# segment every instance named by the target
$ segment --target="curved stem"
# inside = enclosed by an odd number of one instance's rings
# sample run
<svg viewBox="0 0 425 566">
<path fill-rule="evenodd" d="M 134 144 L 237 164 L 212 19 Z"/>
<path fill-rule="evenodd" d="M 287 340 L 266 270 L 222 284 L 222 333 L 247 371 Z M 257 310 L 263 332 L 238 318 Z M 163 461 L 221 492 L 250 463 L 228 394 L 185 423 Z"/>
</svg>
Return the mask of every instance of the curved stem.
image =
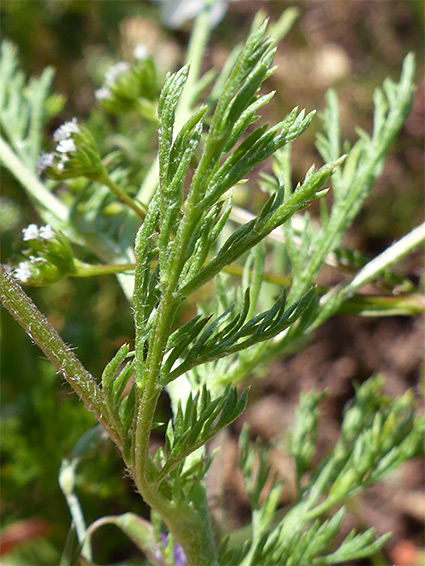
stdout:
<svg viewBox="0 0 425 566">
<path fill-rule="evenodd" d="M 105 525 L 115 525 L 123 531 L 146 556 L 150 563 L 160 566 L 167 566 L 167 563 L 162 556 L 160 549 L 155 539 L 155 534 L 152 524 L 144 519 L 132 513 L 127 513 L 117 516 L 105 516 L 95 521 L 87 528 L 85 541 L 82 550 L 83 557 L 87 557 L 87 553 L 86 549 L 90 550 L 91 544 L 91 538 L 96 530 Z"/>
<path fill-rule="evenodd" d="M 13 278 L 0 265 L 0 298 L 4 306 L 32 339 L 40 348 L 56 369 L 65 379 L 100 423 L 117 446 L 122 450 L 123 440 L 119 432 L 116 428 L 102 392 L 91 375 L 84 367 L 80 361 L 62 339 L 46 318 Z"/>
<path fill-rule="evenodd" d="M 59 474 L 59 484 L 63 493 L 71 515 L 73 524 L 77 535 L 78 543 L 83 544 L 85 540 L 87 531 L 85 520 L 79 501 L 74 491 L 75 483 L 75 472 L 79 462 L 79 458 L 75 458 L 71 460 L 63 459 Z M 91 562 L 92 560 L 91 546 L 86 544 L 84 557 Z"/>
</svg>

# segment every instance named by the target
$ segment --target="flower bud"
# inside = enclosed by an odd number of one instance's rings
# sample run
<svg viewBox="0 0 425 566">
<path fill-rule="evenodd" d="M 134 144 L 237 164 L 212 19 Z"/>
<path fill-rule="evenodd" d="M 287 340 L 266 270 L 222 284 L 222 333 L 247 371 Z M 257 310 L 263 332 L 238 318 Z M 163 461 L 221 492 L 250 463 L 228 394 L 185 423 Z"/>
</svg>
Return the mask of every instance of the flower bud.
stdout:
<svg viewBox="0 0 425 566">
<path fill-rule="evenodd" d="M 128 63 L 120 62 L 110 68 L 106 74 L 103 86 L 95 92 L 95 96 L 105 110 L 114 114 L 132 111 L 137 111 L 147 119 L 156 121 L 156 112 L 154 102 L 159 94 L 156 75 L 156 71 L 153 60 L 148 54 L 146 48 L 142 45 L 138 45 L 134 51 L 135 61 L 131 67 Z"/>
<path fill-rule="evenodd" d="M 23 241 L 27 243 L 28 248 L 22 252 L 27 261 L 20 262 L 14 273 L 15 278 L 22 283 L 35 286 L 41 286 L 55 282 L 74 272 L 75 270 L 73 252 L 66 238 L 60 233 L 55 231 L 48 225 L 39 228 L 36 224 L 31 224 L 22 230 L 23 237 Z"/>
<path fill-rule="evenodd" d="M 88 130 L 77 124 L 77 119 L 73 117 L 72 121 L 65 123 L 56 130 L 53 135 L 53 140 L 58 143 L 54 152 L 42 154 L 39 159 L 36 166 L 36 170 L 39 175 L 45 171 L 50 177 L 57 179 L 64 179 L 84 176 L 94 180 L 100 180 L 105 174 L 105 169 L 101 161 L 97 146 L 95 141 Z"/>
<path fill-rule="evenodd" d="M 31 286 L 44 286 L 58 281 L 64 277 L 56 266 L 50 263 L 42 257 L 29 256 L 28 261 L 20 262 L 18 268 L 13 271 L 14 277 L 21 283 Z"/>
</svg>

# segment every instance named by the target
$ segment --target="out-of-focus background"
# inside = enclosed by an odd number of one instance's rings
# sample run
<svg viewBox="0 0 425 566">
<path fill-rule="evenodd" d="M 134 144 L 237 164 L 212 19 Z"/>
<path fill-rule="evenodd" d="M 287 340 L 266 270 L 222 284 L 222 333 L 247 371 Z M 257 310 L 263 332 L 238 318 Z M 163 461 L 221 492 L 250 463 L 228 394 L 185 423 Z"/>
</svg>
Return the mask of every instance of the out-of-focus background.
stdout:
<svg viewBox="0 0 425 566">
<path fill-rule="evenodd" d="M 373 89 L 388 76 L 398 79 L 403 58 L 409 50 L 417 54 L 417 90 L 412 112 L 403 130 L 393 146 L 384 171 L 364 209 L 343 243 L 372 257 L 423 220 L 424 161 L 424 4 L 422 0 L 379 0 L 253 1 L 230 2 L 224 19 L 213 30 L 204 65 L 220 68 L 234 45 L 245 38 L 254 15 L 262 8 L 275 21 L 285 8 L 295 4 L 301 14 L 276 54 L 277 71 L 269 81 L 269 88 L 278 90 L 266 117 L 276 121 L 295 106 L 321 110 L 327 88 L 333 87 L 339 94 L 343 136 L 353 142 L 357 125 L 371 131 Z M 4 542 L 0 564 L 58 564 L 70 524 L 70 517 L 57 478 L 62 458 L 67 457 L 82 434 L 95 422 L 9 315 L 2 312 L 2 430 L 1 506 Z M 3 0 L 0 6 L 2 36 L 17 44 L 23 68 L 37 76 L 47 64 L 57 69 L 53 87 L 67 99 L 63 112 L 50 130 L 74 116 L 86 120 L 108 65 L 129 57 L 134 46 L 141 42 L 154 57 L 161 73 L 175 69 L 183 62 L 192 22 L 187 22 L 177 29 L 167 29 L 158 2 L 106 0 Z M 300 392 L 315 386 L 329 391 L 322 412 L 320 447 L 322 454 L 336 441 L 343 407 L 353 394 L 353 382 L 362 382 L 375 372 L 384 374 L 388 394 L 400 395 L 409 387 L 419 392 L 423 335 L 421 319 L 397 317 L 366 320 L 342 315 L 331 320 L 318 331 L 306 349 L 291 358 L 274 363 L 254 385 L 245 419 L 250 423 L 253 434 L 267 439 L 281 434 L 282 442 L 291 423 Z M 48 287 L 28 291 L 37 304 L 93 374 L 97 376 L 121 343 L 133 340 L 131 313 L 113 276 L 84 280 L 65 280 Z M 425 494 L 422 462 L 410 462 L 385 482 L 351 504 L 346 528 L 374 526 L 379 534 L 392 530 L 393 538 L 373 564 L 419 565 L 424 544 Z M 88 523 L 104 515 L 132 511 L 146 516 L 146 509 L 123 470 L 121 462 L 113 446 L 107 442 L 80 463 L 76 489 Z M 2 169 L 1 224 L 2 239 L 1 262 L 16 253 L 22 227 L 40 221 L 17 182 Z M 230 530 L 248 520 L 248 507 L 240 476 L 235 473 L 238 420 L 224 444 L 224 516 Z M 118 530 L 108 526 L 95 537 L 95 556 L 99 564 L 141 564 L 137 551 Z M 319 125 L 318 119 L 293 147 L 294 178 L 302 178 L 312 163 L 321 164 L 314 146 L 314 137 Z M 273 461 L 287 481 L 282 504 L 289 503 L 293 494 L 290 464 L 282 452 L 272 451 Z M 402 272 L 416 281 L 421 277 L 422 259 L 420 252 L 402 264 Z M 142 172 L 149 166 L 149 154 L 131 156 Z M 338 281 L 338 274 L 326 274 L 328 282 Z M 252 198 L 240 204 L 251 207 Z"/>
</svg>

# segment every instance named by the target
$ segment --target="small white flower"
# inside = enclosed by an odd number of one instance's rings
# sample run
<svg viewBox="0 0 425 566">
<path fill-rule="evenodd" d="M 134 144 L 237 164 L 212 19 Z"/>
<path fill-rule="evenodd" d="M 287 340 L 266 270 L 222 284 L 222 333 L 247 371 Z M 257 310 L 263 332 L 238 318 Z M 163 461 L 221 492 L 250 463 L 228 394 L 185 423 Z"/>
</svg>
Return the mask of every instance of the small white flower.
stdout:
<svg viewBox="0 0 425 566">
<path fill-rule="evenodd" d="M 55 157 L 53 153 L 43 153 L 38 159 L 36 165 L 36 172 L 39 176 L 46 169 L 52 167 L 54 164 Z"/>
<path fill-rule="evenodd" d="M 62 125 L 54 132 L 53 137 L 53 141 L 60 141 L 69 139 L 73 133 L 78 133 L 79 129 L 77 123 L 77 119 L 74 117 L 72 121 L 66 122 Z"/>
<path fill-rule="evenodd" d="M 45 263 L 45 260 L 42 258 L 41 257 L 29 256 L 29 261 L 30 259 L 31 264 L 44 263 Z"/>
<path fill-rule="evenodd" d="M 148 56 L 148 52 L 144 44 L 137 44 L 133 51 L 133 55 L 135 59 L 139 60 L 143 60 L 147 58 Z"/>
<path fill-rule="evenodd" d="M 75 142 L 71 139 L 63 139 L 65 140 L 61 140 L 55 150 L 61 153 L 68 153 L 76 151 L 76 147 Z"/>
<path fill-rule="evenodd" d="M 103 86 L 95 91 L 95 98 L 98 100 L 102 100 L 110 98 L 112 93 L 108 87 Z"/>
<path fill-rule="evenodd" d="M 23 239 L 23 241 L 36 240 L 39 238 L 39 229 L 37 225 L 35 224 L 31 224 L 26 227 L 26 228 L 22 229 Z"/>
<path fill-rule="evenodd" d="M 21 262 L 18 267 L 13 273 L 15 278 L 20 281 L 24 283 L 29 281 L 31 278 L 31 271 L 28 262 Z"/>
<path fill-rule="evenodd" d="M 130 65 L 125 62 L 119 62 L 111 67 L 105 74 L 105 84 L 110 86 L 114 84 L 119 77 L 130 69 Z"/>
<path fill-rule="evenodd" d="M 56 235 L 55 234 L 50 225 L 48 224 L 40 228 L 39 233 L 39 234 L 42 239 L 47 240 L 52 238 Z"/>
</svg>

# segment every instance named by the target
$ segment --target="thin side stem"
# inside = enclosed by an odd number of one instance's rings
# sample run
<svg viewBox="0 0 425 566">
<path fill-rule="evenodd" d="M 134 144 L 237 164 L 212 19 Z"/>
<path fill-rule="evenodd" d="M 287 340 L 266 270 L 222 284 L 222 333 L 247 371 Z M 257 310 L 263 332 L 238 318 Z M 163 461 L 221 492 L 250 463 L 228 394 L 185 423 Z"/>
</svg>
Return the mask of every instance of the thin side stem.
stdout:
<svg viewBox="0 0 425 566">
<path fill-rule="evenodd" d="M 109 177 L 105 175 L 105 177 L 101 179 L 101 182 L 106 185 L 117 198 L 126 205 L 130 208 L 143 220 L 146 215 L 146 207 L 139 202 L 128 195 L 113 182 Z"/>
<path fill-rule="evenodd" d="M 90 264 L 74 259 L 74 263 L 75 271 L 69 275 L 72 277 L 89 277 L 103 275 L 116 274 L 120 273 L 133 272 L 135 268 L 135 263 L 121 264 Z"/>
<path fill-rule="evenodd" d="M 328 292 L 321 300 L 322 309 L 318 317 L 314 322 L 311 328 L 312 330 L 322 323 L 341 307 L 344 301 L 346 301 L 362 286 L 377 277 L 382 271 L 391 266 L 410 253 L 415 248 L 424 243 L 425 239 L 425 222 L 414 229 L 362 268 L 350 282 L 344 286 L 335 288 Z"/>
<path fill-rule="evenodd" d="M 425 297 L 419 293 L 411 293 L 398 295 L 366 294 L 352 294 L 349 298 L 345 298 L 336 312 L 340 314 L 354 314 L 366 316 L 379 316 L 412 315 L 425 313 Z M 134 271 L 135 263 L 121 264 L 88 264 L 74 259 L 76 270 L 68 275 L 72 277 L 88 277 L 115 274 L 123 274 Z M 289 287 L 292 279 L 287 276 L 272 273 L 264 272 L 263 280 L 270 283 L 284 287 Z M 231 264 L 223 268 L 223 272 L 241 278 L 243 274 L 243 266 Z M 318 286 L 314 287 L 317 293 L 322 296 L 329 292 L 329 287 Z M 152 261 L 153 266 L 157 263 Z"/>
<path fill-rule="evenodd" d="M 425 242 L 425 223 L 423 223 L 412 230 L 378 256 L 372 260 L 363 268 L 359 272 L 345 288 L 345 296 L 350 295 L 356 290 L 376 277 L 387 268 L 391 267 L 401 259 L 410 253 L 411 251 Z"/>
</svg>

